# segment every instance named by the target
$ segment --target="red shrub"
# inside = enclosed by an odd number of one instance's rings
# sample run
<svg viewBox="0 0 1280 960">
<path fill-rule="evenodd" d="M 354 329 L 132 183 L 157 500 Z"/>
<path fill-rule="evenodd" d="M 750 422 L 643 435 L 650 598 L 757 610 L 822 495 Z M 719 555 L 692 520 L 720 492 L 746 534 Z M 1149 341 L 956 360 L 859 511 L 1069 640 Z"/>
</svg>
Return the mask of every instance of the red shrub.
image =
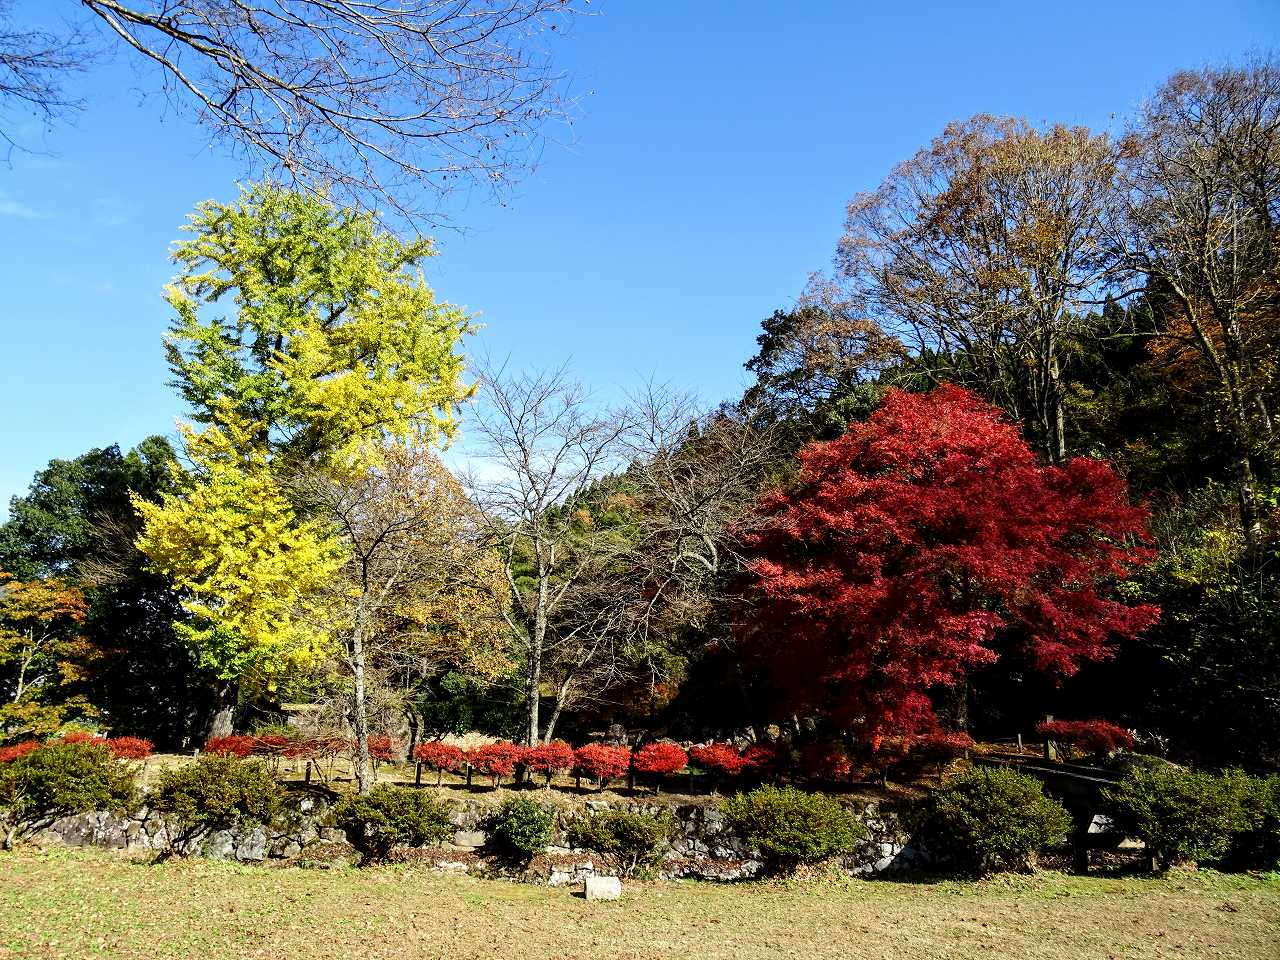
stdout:
<svg viewBox="0 0 1280 960">
<path fill-rule="evenodd" d="M 380 734 L 368 736 L 368 746 L 371 759 L 378 761 L 391 762 L 397 759 L 396 754 L 399 745 L 388 735 Z"/>
<path fill-rule="evenodd" d="M 800 767 L 808 776 L 826 779 L 842 779 L 848 777 L 852 771 L 852 763 L 848 754 L 843 745 L 833 742 L 809 743 L 800 750 Z"/>
<path fill-rule="evenodd" d="M 742 755 L 743 767 L 756 772 L 762 775 L 775 772 L 783 766 L 786 758 L 783 750 L 775 744 L 760 743 L 751 745 L 744 750 Z"/>
<path fill-rule="evenodd" d="M 628 770 L 631 759 L 631 751 L 625 747 L 600 744 L 588 744 L 577 749 L 575 753 L 576 766 L 584 773 L 596 780 L 602 788 L 607 781 L 622 776 Z"/>
<path fill-rule="evenodd" d="M 243 735 L 231 735 L 212 738 L 206 743 L 205 752 L 209 753 L 230 755 L 242 758 L 249 756 L 253 752 L 255 738 Z"/>
<path fill-rule="evenodd" d="M 554 774 L 571 769 L 575 762 L 575 751 L 569 744 L 561 740 L 554 740 L 525 750 L 523 761 L 531 770 L 545 774 L 549 781 Z"/>
<path fill-rule="evenodd" d="M 493 778 L 495 785 L 500 777 L 511 775 L 523 756 L 524 749 L 508 741 L 498 741 L 468 751 L 467 758 L 473 768 Z"/>
<path fill-rule="evenodd" d="M 21 742 L 7 747 L 0 747 L 0 762 L 9 762 L 34 751 L 40 747 L 40 743 L 35 740 Z"/>
<path fill-rule="evenodd" d="M 735 776 L 741 772 L 745 762 L 743 756 L 729 743 L 713 743 L 693 747 L 689 752 L 692 759 L 698 766 L 709 772 L 724 776 Z"/>
<path fill-rule="evenodd" d="M 647 744 L 634 754 L 633 763 L 636 770 L 644 773 L 666 775 L 674 773 L 685 768 L 689 759 L 687 752 L 675 743 L 663 741 L 656 741 Z"/>
<path fill-rule="evenodd" d="M 143 760 L 150 756 L 153 750 L 153 743 L 146 739 L 129 736 L 123 736 L 106 740 L 106 745 L 116 759 L 129 760 Z"/>
<path fill-rule="evenodd" d="M 85 731 L 69 731 L 60 737 L 62 742 L 71 744 L 88 742 L 99 739 L 95 734 Z"/>
<path fill-rule="evenodd" d="M 1131 734 L 1123 728 L 1101 719 L 1080 721 L 1045 721 L 1037 725 L 1036 730 L 1040 735 L 1086 753 L 1108 753 L 1121 748 L 1130 749 L 1135 745 Z"/>
<path fill-rule="evenodd" d="M 437 741 L 419 743 L 413 750 L 413 759 L 429 769 L 456 773 L 464 770 L 467 762 L 466 753 L 458 746 Z"/>
</svg>

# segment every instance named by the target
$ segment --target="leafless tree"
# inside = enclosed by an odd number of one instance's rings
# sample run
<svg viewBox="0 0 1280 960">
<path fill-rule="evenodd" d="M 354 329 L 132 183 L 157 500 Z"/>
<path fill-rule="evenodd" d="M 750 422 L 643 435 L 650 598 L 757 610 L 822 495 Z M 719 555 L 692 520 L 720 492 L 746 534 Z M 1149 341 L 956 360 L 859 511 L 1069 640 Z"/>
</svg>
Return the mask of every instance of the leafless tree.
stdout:
<svg viewBox="0 0 1280 960">
<path fill-rule="evenodd" d="M 551 718 L 558 719 L 568 699 L 603 689 L 618 668 L 615 643 L 619 606 L 608 601 L 608 586 L 625 548 L 616 531 L 595 522 L 590 512 L 575 506 L 575 500 L 623 466 L 623 438 L 631 424 L 626 412 L 601 410 L 564 369 L 522 375 L 491 367 L 482 371 L 479 398 L 469 430 L 481 446 L 467 482 L 486 519 L 489 542 L 500 556 L 512 601 L 504 613 L 521 649 L 527 702 L 526 743 L 533 744 L 552 735 L 554 722 L 543 727 L 540 710 L 544 682 L 555 681 L 558 703 Z M 590 686 L 581 682 L 588 671 L 596 677 Z"/>
<path fill-rule="evenodd" d="M 61 80 L 66 73 L 84 68 L 91 50 L 82 31 L 72 27 L 62 32 L 39 28 L 24 28 L 13 21 L 12 0 L 0 0 L 0 111 L 28 111 L 48 122 L 72 112 L 80 106 L 80 101 L 64 93 Z M 0 137 L 11 149 L 19 144 L 10 132 L 0 125 Z"/>
<path fill-rule="evenodd" d="M 1142 108 L 1122 143 L 1122 207 L 1113 250 L 1118 262 L 1118 283 L 1144 282 L 1149 296 L 1170 305 L 1165 322 L 1155 332 L 1169 359 L 1198 358 L 1235 462 L 1237 500 L 1247 541 L 1255 551 L 1265 536 L 1257 482 L 1257 462 L 1274 445 L 1275 362 L 1280 346 L 1280 126 L 1280 65 L 1264 60 L 1247 66 L 1176 73 Z"/>
<path fill-rule="evenodd" d="M 552 68 L 545 40 L 571 16 L 570 0 L 79 0 L 88 20 L 105 28 L 107 37 L 157 70 L 166 98 L 248 163 L 250 176 L 264 175 L 413 215 L 438 213 L 438 197 L 460 183 L 477 182 L 499 191 L 536 158 L 550 123 L 567 117 L 561 78 Z M 59 75 L 76 61 L 67 36 L 39 31 L 0 34 L 0 56 L 18 82 L 0 90 L 46 110 L 64 106 Z"/>
<path fill-rule="evenodd" d="M 330 467 L 299 476 L 293 483 L 304 508 L 331 524 L 346 561 L 328 588 L 324 627 L 339 641 L 342 665 L 350 681 L 349 718 L 356 739 L 355 776 L 362 793 L 370 789 L 370 704 L 385 699 L 386 683 L 370 683 L 406 659 L 436 659 L 452 656 L 485 640 L 491 590 L 483 596 L 474 592 L 479 570 L 484 566 L 481 520 L 461 487 L 434 454 L 422 448 L 391 445 L 382 450 L 375 466 Z"/>
<path fill-rule="evenodd" d="M 853 198 L 836 262 L 849 284 L 853 306 L 889 329 L 912 339 L 918 351 L 960 361 L 949 377 L 969 367 L 972 385 L 1036 428 L 1049 459 L 1062 460 L 1066 451 L 1061 360 L 1064 340 L 1101 300 L 1108 265 L 1102 247 L 1115 180 L 1113 151 L 1107 139 L 1081 128 L 1053 127 L 1043 133 L 1016 119 L 980 116 L 951 124 L 933 143 L 899 166 L 877 191 Z"/>
<path fill-rule="evenodd" d="M 721 591 L 725 578 L 741 571 L 741 559 L 733 545 L 754 520 L 761 489 L 778 457 L 778 428 L 731 408 L 706 410 L 690 395 L 652 384 L 633 399 L 633 427 L 625 436 L 629 465 L 626 476 L 628 494 L 637 499 L 630 562 L 633 582 L 641 586 L 642 606 L 633 616 L 634 629 L 646 636 L 656 628 L 700 625 Z"/>
</svg>

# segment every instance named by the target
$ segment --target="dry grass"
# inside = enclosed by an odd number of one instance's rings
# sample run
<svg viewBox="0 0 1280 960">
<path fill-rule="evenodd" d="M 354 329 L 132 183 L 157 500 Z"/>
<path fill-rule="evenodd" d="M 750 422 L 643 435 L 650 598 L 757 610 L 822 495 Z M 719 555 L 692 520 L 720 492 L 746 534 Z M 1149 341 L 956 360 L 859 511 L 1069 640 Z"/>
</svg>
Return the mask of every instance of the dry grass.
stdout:
<svg viewBox="0 0 1280 960">
<path fill-rule="evenodd" d="M 517 960 L 640 958 L 939 958 L 1017 958 L 1021 960 L 1088 960 L 1092 958 L 1276 958 L 1280 952 L 1280 879 L 1191 874 L 1162 879 L 1077 878 L 1052 873 L 974 883 L 913 884 L 865 881 L 822 881 L 728 886 L 682 883 L 629 886 L 621 903 L 590 904 L 566 891 L 391 868 L 328 872 L 243 867 L 205 861 L 144 865 L 99 851 L 30 849 L 0 858 L 0 956 L 27 958 L 290 958 L 511 958 Z"/>
</svg>

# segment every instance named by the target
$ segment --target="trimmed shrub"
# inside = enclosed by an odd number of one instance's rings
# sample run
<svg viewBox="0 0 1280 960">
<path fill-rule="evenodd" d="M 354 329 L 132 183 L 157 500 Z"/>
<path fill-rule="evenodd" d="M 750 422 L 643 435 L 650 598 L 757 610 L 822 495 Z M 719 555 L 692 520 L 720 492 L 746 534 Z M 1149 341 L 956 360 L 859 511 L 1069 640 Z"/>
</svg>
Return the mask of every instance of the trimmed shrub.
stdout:
<svg viewBox="0 0 1280 960">
<path fill-rule="evenodd" d="M 562 773 L 572 768 L 575 762 L 575 753 L 573 748 L 563 740 L 553 740 L 553 741 L 524 750 L 523 762 L 530 770 L 544 774 L 549 786 L 555 773 Z"/>
<path fill-rule="evenodd" d="M 255 737 L 243 735 L 229 735 L 225 736 L 212 738 L 206 743 L 204 752 L 208 754 L 230 756 L 241 758 L 247 757 L 253 752 L 255 745 Z"/>
<path fill-rule="evenodd" d="M 689 758 L 687 752 L 677 744 L 665 741 L 655 741 L 645 745 L 633 755 L 632 762 L 634 769 L 642 773 L 660 776 L 672 775 L 688 766 Z"/>
<path fill-rule="evenodd" d="M 621 864 L 625 875 L 648 874 L 660 860 L 662 851 L 675 828 L 675 821 L 670 814 L 656 815 L 618 810 L 603 810 L 575 820 L 567 831 L 569 843 L 573 846 L 616 857 Z"/>
<path fill-rule="evenodd" d="M 588 744 L 577 749 L 575 753 L 576 767 L 583 773 L 596 780 L 602 791 L 608 781 L 624 775 L 630 767 L 631 753 L 626 747 L 601 744 Z"/>
<path fill-rule="evenodd" d="M 151 805 L 157 810 L 171 815 L 180 829 L 170 842 L 171 850 L 181 852 L 188 843 L 215 831 L 232 829 L 245 822 L 268 826 L 277 822 L 285 812 L 285 794 L 265 764 L 258 759 L 246 760 L 229 753 L 207 752 L 190 764 L 165 771 L 150 798 Z"/>
<path fill-rule="evenodd" d="M 368 736 L 368 746 L 370 757 L 373 761 L 386 762 L 394 762 L 397 758 L 398 743 L 390 735 L 380 734 Z M 355 746 L 353 742 L 353 751 Z"/>
<path fill-rule="evenodd" d="M 500 777 L 512 775 L 517 764 L 522 760 L 523 749 L 511 742 L 499 741 L 471 749 L 467 754 L 468 761 L 474 769 L 491 777 L 496 788 Z"/>
<path fill-rule="evenodd" d="M 153 753 L 153 745 L 150 740 L 129 736 L 123 736 L 106 740 L 105 744 L 115 758 L 123 760 L 145 760 Z"/>
<path fill-rule="evenodd" d="M 778 745 L 765 743 L 757 743 L 749 746 L 742 752 L 743 769 L 750 771 L 760 777 L 764 777 L 775 774 L 786 766 L 789 757 L 785 749 Z"/>
<path fill-rule="evenodd" d="M 26 836 L 46 827 L 61 817 L 103 809 L 118 811 L 131 809 L 137 801 L 136 773 L 115 760 L 103 742 L 91 740 L 84 742 L 55 741 L 29 749 L 0 765 L 0 821 L 4 826 L 4 846 L 7 850 L 18 837 Z"/>
<path fill-rule="evenodd" d="M 332 813 L 335 824 L 345 831 L 351 843 L 369 859 L 384 859 L 395 846 L 420 846 L 442 842 L 453 834 L 455 828 L 444 805 L 431 795 L 420 791 L 380 784 L 367 794 L 347 794 L 334 806 Z"/>
<path fill-rule="evenodd" d="M 526 861 L 544 850 L 553 838 L 556 816 L 553 809 L 526 796 L 518 796 L 507 799 L 491 818 L 490 828 L 499 844 L 508 852 Z"/>
<path fill-rule="evenodd" d="M 458 746 L 438 741 L 423 742 L 414 747 L 413 758 L 427 768 L 437 772 L 437 785 L 441 783 L 443 771 L 459 773 L 465 770 L 467 763 L 465 751 Z"/>
<path fill-rule="evenodd" d="M 834 856 L 853 851 L 866 835 L 865 827 L 847 808 L 829 796 L 802 791 L 792 786 L 781 787 L 766 785 L 744 794 L 740 793 L 725 802 L 724 813 L 727 825 L 750 845 L 759 849 L 772 870 L 789 870 L 803 864 L 816 863 Z"/>
<path fill-rule="evenodd" d="M 1239 818 L 1221 865 L 1226 869 L 1245 870 L 1280 870 L 1280 774 L 1263 777 L 1253 777 L 1238 773 L 1231 773 L 1232 786 L 1238 799 Z"/>
<path fill-rule="evenodd" d="M 720 776 L 736 776 L 742 771 L 745 761 L 737 749 L 729 743 L 713 743 L 692 747 L 689 753 L 692 760 L 698 767 L 710 773 Z"/>
<path fill-rule="evenodd" d="M 1026 870 L 1034 866 L 1037 853 L 1042 848 L 1063 841 L 1071 826 L 1071 819 L 1062 804 L 1046 796 L 1039 780 L 1011 768 L 974 767 L 949 780 L 924 801 L 923 836 L 930 852 L 963 873 L 983 875 L 1002 870 Z"/>
<path fill-rule="evenodd" d="M 1119 829 L 1144 841 L 1151 855 L 1153 867 L 1162 871 L 1179 864 L 1215 861 L 1226 854 L 1242 822 L 1241 790 L 1229 778 L 1167 764 L 1157 767 L 1131 770 L 1117 785 L 1104 792 L 1104 809 Z"/>
<path fill-rule="evenodd" d="M 1062 720 L 1044 721 L 1037 725 L 1036 732 L 1047 739 L 1065 745 L 1072 751 L 1086 754 L 1097 753 L 1111 753 L 1119 749 L 1132 749 L 1135 743 L 1132 734 L 1120 726 L 1101 719 L 1079 721 L 1066 721 Z"/>
</svg>

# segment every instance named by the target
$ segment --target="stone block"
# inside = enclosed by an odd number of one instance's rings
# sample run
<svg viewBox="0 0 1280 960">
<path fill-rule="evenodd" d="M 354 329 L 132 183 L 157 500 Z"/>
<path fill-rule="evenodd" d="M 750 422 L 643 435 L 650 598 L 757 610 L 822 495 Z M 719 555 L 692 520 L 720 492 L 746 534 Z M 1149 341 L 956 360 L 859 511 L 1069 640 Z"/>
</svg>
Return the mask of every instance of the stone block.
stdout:
<svg viewBox="0 0 1280 960">
<path fill-rule="evenodd" d="M 454 839 L 454 845 L 469 849 L 475 849 L 484 846 L 487 840 L 487 835 L 484 831 L 474 830 L 460 830 L 455 832 Z"/>
<path fill-rule="evenodd" d="M 610 900 L 618 900 L 621 896 L 621 883 L 619 877 L 607 877 L 594 876 L 585 878 L 584 885 L 585 898 L 589 901 Z"/>
</svg>

